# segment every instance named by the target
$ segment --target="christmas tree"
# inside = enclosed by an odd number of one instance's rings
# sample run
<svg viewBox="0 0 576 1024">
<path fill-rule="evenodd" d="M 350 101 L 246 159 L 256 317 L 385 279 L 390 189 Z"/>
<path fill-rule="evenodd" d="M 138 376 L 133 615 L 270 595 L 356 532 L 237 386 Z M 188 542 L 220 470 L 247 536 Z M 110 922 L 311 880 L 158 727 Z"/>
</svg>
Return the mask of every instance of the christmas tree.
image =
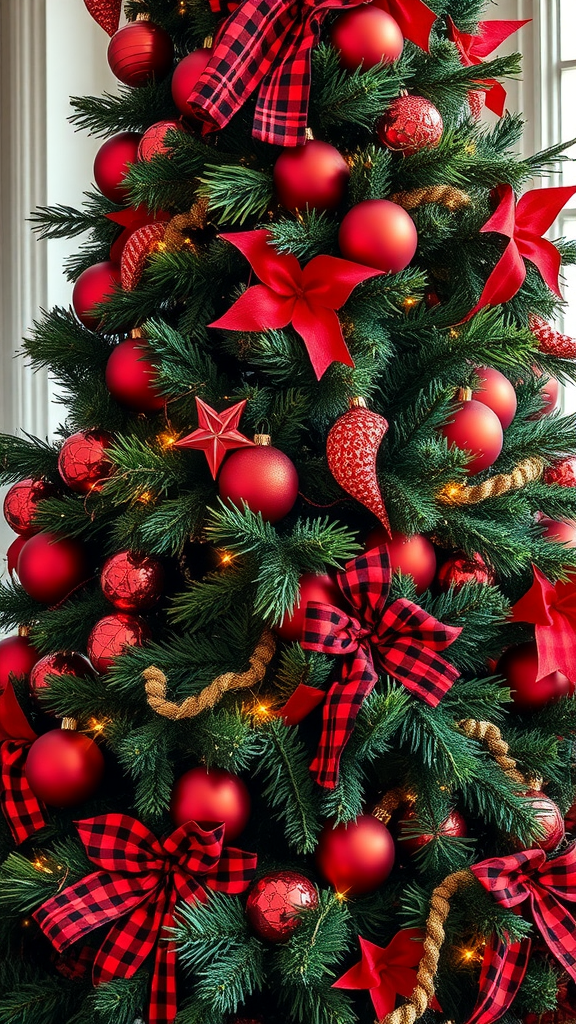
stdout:
<svg viewBox="0 0 576 1024">
<path fill-rule="evenodd" d="M 33 368 L 50 368 L 66 410 L 58 440 L 1 436 L 1 481 L 9 486 L 3 513 L 16 533 L 0 593 L 0 625 L 12 635 L 0 642 L 0 1024 L 412 1024 L 419 1019 L 475 1024 L 576 1018 L 576 864 L 573 749 L 576 669 L 576 419 L 557 412 L 559 382 L 576 381 L 576 343 L 552 326 L 562 307 L 561 264 L 576 263 L 576 246 L 546 236 L 576 187 L 551 187 L 546 178 L 561 169 L 562 145 L 519 160 L 522 117 L 507 112 L 503 79 L 520 73 L 520 56 L 498 56 L 498 46 L 525 23 L 495 20 L 483 0 L 321 0 L 127 0 L 122 25 L 120 0 L 84 0 L 109 37 L 108 62 L 121 84 L 118 94 L 73 99 L 73 122 L 102 139 L 84 207 L 44 207 L 33 214 L 39 238 L 83 236 L 64 270 L 73 284 L 72 307 L 41 312 L 24 346 Z"/>
</svg>

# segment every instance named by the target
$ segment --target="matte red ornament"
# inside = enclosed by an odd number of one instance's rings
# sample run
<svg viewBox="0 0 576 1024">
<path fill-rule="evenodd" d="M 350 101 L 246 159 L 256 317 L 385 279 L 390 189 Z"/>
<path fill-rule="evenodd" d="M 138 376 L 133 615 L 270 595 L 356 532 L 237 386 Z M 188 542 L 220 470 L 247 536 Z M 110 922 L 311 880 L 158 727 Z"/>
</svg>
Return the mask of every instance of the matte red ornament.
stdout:
<svg viewBox="0 0 576 1024">
<path fill-rule="evenodd" d="M 474 374 L 481 380 L 481 386 L 471 394 L 473 399 L 489 407 L 498 417 L 504 430 L 513 422 L 517 407 L 517 399 L 515 389 L 509 380 L 499 371 L 491 367 L 477 367 Z"/>
<path fill-rule="evenodd" d="M 301 922 L 299 912 L 316 908 L 318 904 L 318 892 L 312 882 L 305 876 L 296 872 L 286 870 L 267 875 L 258 880 L 249 892 L 246 905 L 246 914 L 253 929 L 260 938 L 273 943 L 280 943 L 288 940 Z"/>
<path fill-rule="evenodd" d="M 404 45 L 404 38 L 397 22 L 388 13 L 373 5 L 365 5 L 348 11 L 337 18 L 331 29 L 330 40 L 335 49 L 339 51 L 339 57 L 341 65 L 352 72 L 361 66 L 364 72 L 382 63 L 386 64 L 393 63 L 401 56 Z"/>
<path fill-rule="evenodd" d="M 103 594 L 120 611 L 143 611 L 155 605 L 162 594 L 164 582 L 164 570 L 160 561 L 152 556 L 139 556 L 129 551 L 122 551 L 110 557 L 103 566 L 100 580 Z"/>
<path fill-rule="evenodd" d="M 84 0 L 85 5 L 91 16 L 110 37 L 118 30 L 122 7 L 122 0 Z"/>
<path fill-rule="evenodd" d="M 460 402 L 453 410 L 450 421 L 440 430 L 450 445 L 454 445 L 469 453 L 471 457 L 466 467 L 466 472 L 473 475 L 479 473 L 493 465 L 501 453 L 503 445 L 503 434 L 501 422 L 495 412 L 483 403 L 473 400 Z"/>
<path fill-rule="evenodd" d="M 539 524 L 543 531 L 543 535 L 549 539 L 564 544 L 568 547 L 572 548 L 576 547 L 576 523 L 572 521 L 568 520 L 557 521 L 547 517 L 540 517 Z"/>
<path fill-rule="evenodd" d="M 94 626 L 89 635 L 87 643 L 87 654 L 96 671 L 100 674 L 104 674 L 110 670 L 116 659 L 124 653 L 125 649 L 134 646 L 143 646 L 151 637 L 151 632 L 146 622 L 138 616 L 119 612 L 101 618 Z"/>
<path fill-rule="evenodd" d="M 324 878 L 333 885 L 338 892 L 350 895 L 359 895 L 376 890 L 389 875 L 394 864 L 395 852 L 393 839 L 385 825 L 372 815 L 360 815 L 355 822 L 342 823 L 333 828 L 329 822 L 321 832 L 316 853 L 317 867 Z"/>
<path fill-rule="evenodd" d="M 70 687 L 73 688 L 74 680 L 94 677 L 94 671 L 88 659 L 78 652 L 56 652 L 41 657 L 34 665 L 30 673 L 29 686 L 32 696 L 37 698 L 41 692 L 50 689 L 50 676 L 65 676 L 70 678 Z"/>
<path fill-rule="evenodd" d="M 505 652 L 498 663 L 497 672 L 502 675 L 510 689 L 515 711 L 536 711 L 574 692 L 574 684 L 564 675 L 558 671 L 538 680 L 538 654 L 536 642 L 532 641 L 511 648 Z"/>
<path fill-rule="evenodd" d="M 77 432 L 65 440 L 59 453 L 58 468 L 63 481 L 71 490 L 81 493 L 86 493 L 100 490 L 103 484 L 113 471 L 113 465 L 107 453 L 113 439 L 111 435 L 103 431 L 94 430 Z"/>
<path fill-rule="evenodd" d="M 463 555 L 450 557 L 439 568 L 436 581 L 440 590 L 446 591 L 451 587 L 456 591 L 466 584 L 471 583 L 478 585 L 491 585 L 495 583 L 495 573 L 484 561 L 479 554 L 475 553 L 471 556 Z"/>
<path fill-rule="evenodd" d="M 484 58 L 492 54 L 494 50 L 512 34 L 528 23 L 530 19 L 522 21 L 505 20 L 499 21 L 480 21 L 479 26 L 479 34 L 474 36 L 463 32 L 458 29 L 451 17 L 447 17 L 448 38 L 456 44 L 462 64 L 466 67 L 477 65 L 482 65 Z M 485 94 L 485 103 L 488 108 L 500 117 L 504 112 L 506 97 L 506 92 L 502 85 L 494 79 L 483 81 L 489 88 Z"/>
<path fill-rule="evenodd" d="M 62 537 L 55 533 L 48 532 L 37 534 L 29 539 L 22 549 L 18 560 L 17 571 L 22 587 L 35 600 L 50 605 L 57 604 L 66 598 L 70 593 L 87 580 L 90 573 L 84 545 L 78 539 Z"/>
<path fill-rule="evenodd" d="M 554 851 L 565 838 L 565 824 L 559 807 L 547 796 L 539 790 L 529 790 L 525 795 L 532 805 L 539 823 L 544 828 L 544 836 L 533 843 L 532 848 L 536 847 L 546 851 Z"/>
<path fill-rule="evenodd" d="M 107 140 L 97 152 L 94 163 L 94 176 L 96 184 L 105 197 L 116 203 L 124 203 L 128 198 L 128 192 L 123 183 L 131 165 L 137 162 L 139 144 L 142 137 L 140 133 L 130 132 L 121 132 Z"/>
<path fill-rule="evenodd" d="M 417 594 L 421 594 L 430 586 L 436 573 L 436 552 L 431 542 L 421 534 L 414 534 L 410 537 L 397 531 L 393 531 L 389 537 L 381 527 L 377 527 L 368 534 L 365 544 L 365 551 L 383 544 L 387 544 L 392 571 L 400 571 L 404 574 L 413 576 Z"/>
<path fill-rule="evenodd" d="M 172 793 L 170 808 L 170 815 L 175 825 L 180 826 L 189 821 L 194 821 L 202 827 L 207 828 L 223 823 L 225 827 L 225 842 L 228 843 L 237 838 L 244 829 L 249 819 L 251 807 L 250 795 L 244 782 L 237 776 L 223 769 L 198 767 L 187 772 L 177 780 Z"/>
<path fill-rule="evenodd" d="M 120 271 L 118 266 L 109 261 L 103 261 L 88 268 L 80 274 L 74 286 L 72 297 L 72 304 L 77 317 L 85 326 L 91 329 L 97 329 L 100 323 L 100 317 L 96 307 L 100 304 L 107 301 L 120 284 Z"/>
<path fill-rule="evenodd" d="M 158 155 L 169 155 L 172 151 L 165 141 L 167 133 L 171 131 L 183 131 L 182 126 L 179 121 L 173 120 L 163 120 L 155 123 L 148 128 L 142 136 L 139 143 L 137 156 L 139 161 L 148 161 Z"/>
<path fill-rule="evenodd" d="M 275 190 L 280 203 L 289 210 L 300 210 L 313 209 L 321 211 L 334 209 L 342 202 L 350 176 L 350 168 L 339 151 L 328 143 L 318 140 L 310 140 L 302 146 L 283 150 L 275 164 L 273 174 Z"/>
<path fill-rule="evenodd" d="M 204 451 L 212 475 L 214 480 L 227 452 L 235 449 L 254 446 L 254 442 L 242 434 L 238 429 L 240 419 L 246 405 L 246 399 L 218 413 L 196 395 L 196 402 L 198 414 L 198 429 L 176 442 L 173 447 L 194 449 Z"/>
<path fill-rule="evenodd" d="M 541 317 L 535 314 L 529 314 L 529 328 L 538 341 L 540 351 L 545 354 L 553 355 L 559 358 L 568 359 L 576 359 L 576 339 L 562 333 L 555 329 Z"/>
<path fill-rule="evenodd" d="M 408 810 L 399 820 L 399 830 L 398 841 L 402 844 L 402 848 L 413 854 L 430 843 L 435 838 L 439 836 L 446 836 L 464 838 L 468 835 L 467 823 L 462 814 L 458 810 L 453 809 L 439 827 L 436 833 L 414 835 L 402 826 L 410 826 L 416 817 L 415 810 Z"/>
<path fill-rule="evenodd" d="M 9 547 L 6 554 L 7 566 L 8 573 L 11 575 L 17 571 L 17 565 L 20 553 L 29 536 L 18 536 Z"/>
<path fill-rule="evenodd" d="M 547 484 L 554 484 L 566 487 L 576 487 L 576 459 L 572 458 L 568 458 L 546 469 L 544 473 L 544 482 Z"/>
<path fill-rule="evenodd" d="M 327 460 L 331 473 L 340 486 L 352 497 L 373 512 L 381 522 L 388 536 L 390 533 L 389 520 L 380 491 L 377 475 L 376 464 L 379 447 L 388 429 L 388 423 L 383 416 L 368 409 L 363 399 L 352 399 L 353 406 L 334 423 L 327 437 Z"/>
<path fill-rule="evenodd" d="M 282 622 L 273 628 L 276 633 L 283 641 L 299 641 L 302 635 L 307 605 L 311 602 L 318 602 L 338 607 L 342 599 L 342 594 L 333 578 L 327 575 L 319 575 L 312 573 L 305 573 L 300 577 L 298 599 L 291 614 L 286 614 Z"/>
<path fill-rule="evenodd" d="M 152 255 L 160 250 L 160 246 L 164 238 L 166 228 L 164 223 L 157 221 L 142 226 L 133 232 L 124 245 L 120 262 L 120 271 L 122 288 L 126 291 L 131 291 L 137 288 L 146 267 L 147 262 Z"/>
<path fill-rule="evenodd" d="M 441 140 L 444 128 L 442 116 L 435 106 L 428 100 L 420 96 L 408 95 L 399 97 L 393 101 L 377 124 L 376 131 L 381 143 L 393 151 L 400 152 L 409 157 L 424 149 L 437 147 Z"/>
<path fill-rule="evenodd" d="M 398 273 L 408 266 L 415 254 L 418 242 L 418 236 L 414 222 L 408 213 L 398 204 L 382 199 L 372 199 L 358 203 L 345 215 L 340 226 L 338 239 L 341 252 L 346 259 L 354 261 L 365 266 L 377 268 L 385 273 Z"/>
<path fill-rule="evenodd" d="M 28 754 L 25 769 L 26 778 L 35 796 L 50 807 L 65 808 L 79 804 L 93 795 L 102 780 L 105 764 L 101 750 L 93 740 L 84 734 L 68 729 L 55 729 L 44 734 L 34 741 Z"/>
<path fill-rule="evenodd" d="M 148 357 L 151 353 L 144 339 L 140 337 L 127 339 L 119 343 L 112 351 L 106 367 L 106 384 L 113 397 L 120 403 L 140 412 L 155 412 L 163 408 L 165 402 L 156 385 L 157 371 Z"/>
<path fill-rule="evenodd" d="M 190 117 L 194 114 L 188 101 L 189 97 L 199 80 L 212 56 L 212 50 L 208 48 L 200 48 L 191 52 L 177 64 L 173 74 L 171 86 L 173 100 L 179 111 L 184 115 Z"/>
<path fill-rule="evenodd" d="M 122 27 L 111 37 L 107 55 L 109 65 L 114 75 L 124 84 L 134 87 L 144 86 L 154 78 L 160 79 L 166 76 L 172 67 L 173 55 L 173 45 L 170 35 L 163 29 L 149 20 L 138 20 Z"/>
<path fill-rule="evenodd" d="M 388 13 L 395 19 L 404 37 L 425 51 L 429 53 L 431 30 L 438 16 L 421 0 L 375 0 L 374 5 Z"/>
<path fill-rule="evenodd" d="M 33 667 L 40 657 L 40 653 L 35 649 L 27 636 L 15 635 L 0 640 L 0 693 L 3 692 L 11 676 L 28 678 Z"/>
<path fill-rule="evenodd" d="M 31 478 L 27 478 L 12 485 L 6 494 L 3 506 L 4 516 L 9 526 L 17 533 L 24 537 L 29 537 L 40 529 L 34 525 L 34 518 L 38 510 L 39 502 L 56 494 L 56 489 L 52 484 L 44 480 L 35 480 Z"/>
<path fill-rule="evenodd" d="M 299 481 L 296 469 L 289 457 L 279 450 L 267 444 L 259 444 L 252 448 L 247 448 L 233 453 L 226 461 L 220 473 L 218 482 L 219 494 L 222 500 L 242 509 L 244 502 L 253 513 L 261 513 L 264 520 L 273 523 L 285 517 L 292 509 L 298 496 Z"/>
</svg>

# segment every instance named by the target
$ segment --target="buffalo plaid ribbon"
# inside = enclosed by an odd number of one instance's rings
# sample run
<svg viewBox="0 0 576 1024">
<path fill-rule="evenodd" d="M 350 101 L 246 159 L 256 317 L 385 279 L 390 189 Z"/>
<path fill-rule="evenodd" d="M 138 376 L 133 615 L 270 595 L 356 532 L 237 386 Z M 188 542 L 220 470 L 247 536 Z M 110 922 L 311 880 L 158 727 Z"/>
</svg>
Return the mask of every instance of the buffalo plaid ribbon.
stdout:
<svg viewBox="0 0 576 1024">
<path fill-rule="evenodd" d="M 90 860 L 101 868 L 51 898 L 35 912 L 34 917 L 56 950 L 60 952 L 96 928 L 118 919 L 110 928 L 95 958 L 93 970 L 94 985 L 120 977 L 131 978 L 151 953 L 155 951 L 148 1024 L 171 1024 L 176 1015 L 176 949 L 161 932 L 172 924 L 176 901 L 207 900 L 207 889 L 233 894 L 241 893 L 247 888 L 256 867 L 256 855 L 232 848 L 223 848 L 224 824 L 205 832 L 194 822 L 187 822 L 161 842 L 138 820 L 123 814 L 109 814 L 77 822 L 78 831 Z"/>
<path fill-rule="evenodd" d="M 11 682 L 8 682 L 0 698 L 0 807 L 16 843 L 20 844 L 46 825 L 45 807 L 39 802 L 30 787 L 25 774 L 25 764 L 29 748 L 37 736 L 30 726 L 18 702 Z"/>
<path fill-rule="evenodd" d="M 343 658 L 339 679 L 332 684 L 327 694 L 323 711 L 323 727 L 317 754 L 310 767 L 317 781 L 324 788 L 334 788 L 338 779 L 340 757 L 352 731 L 362 703 L 377 682 L 379 670 L 392 676 L 431 707 L 435 707 L 459 676 L 458 670 L 438 653 L 451 645 L 461 632 L 461 627 L 447 626 L 408 599 L 399 598 L 386 607 L 392 576 L 387 546 L 380 546 L 350 561 L 337 576 L 337 582 L 347 603 L 352 606 L 354 614 L 326 604 L 311 602 L 307 605 L 302 644 L 303 648 Z"/>
<path fill-rule="evenodd" d="M 563 855 L 548 861 L 545 852 L 539 849 L 528 850 L 508 857 L 489 859 L 471 867 L 473 874 L 498 903 L 507 908 L 515 908 L 528 901 L 534 923 L 551 952 L 572 979 L 576 981 L 576 919 L 562 901 L 576 902 L 576 844 L 572 844 Z M 526 970 L 530 947 L 528 939 L 511 945 L 495 937 L 486 947 L 480 981 L 480 993 L 473 1013 L 467 1024 L 491 1024 L 502 1016 L 510 1006 L 518 990 Z"/>
</svg>

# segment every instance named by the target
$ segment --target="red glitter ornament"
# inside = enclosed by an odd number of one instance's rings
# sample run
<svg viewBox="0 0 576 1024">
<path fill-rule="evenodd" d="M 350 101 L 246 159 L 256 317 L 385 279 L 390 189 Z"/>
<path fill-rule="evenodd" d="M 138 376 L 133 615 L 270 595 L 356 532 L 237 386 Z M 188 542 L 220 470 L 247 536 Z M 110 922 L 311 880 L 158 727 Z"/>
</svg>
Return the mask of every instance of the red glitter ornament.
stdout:
<svg viewBox="0 0 576 1024">
<path fill-rule="evenodd" d="M 363 398 L 351 399 L 351 408 L 338 419 L 329 431 L 326 450 L 329 468 L 337 483 L 352 497 L 373 512 L 380 520 L 389 536 L 390 532 L 389 520 L 381 495 L 377 476 L 376 463 L 379 447 L 388 429 L 388 423 L 384 417 L 368 409 Z"/>
<path fill-rule="evenodd" d="M 122 7 L 122 0 L 84 0 L 85 5 L 91 16 L 108 35 L 112 36 L 118 29 Z"/>
<path fill-rule="evenodd" d="M 113 397 L 120 403 L 140 412 L 154 412 L 162 409 L 166 401 L 159 392 L 155 383 L 157 372 L 153 364 L 147 356 L 151 355 L 145 340 L 140 336 L 136 336 L 119 343 L 112 351 L 106 367 L 106 384 Z"/>
<path fill-rule="evenodd" d="M 458 592 L 466 583 L 474 583 L 478 585 L 495 584 L 495 573 L 484 561 L 479 554 L 475 553 L 471 556 L 463 555 L 455 555 L 447 559 L 438 570 L 437 583 L 440 590 L 447 591 L 451 587 Z"/>
<path fill-rule="evenodd" d="M 421 594 L 429 587 L 433 580 L 436 572 L 436 552 L 431 542 L 421 534 L 414 534 L 410 537 L 394 530 L 389 538 L 380 526 L 371 531 L 366 539 L 365 546 L 366 551 L 383 544 L 387 544 L 392 571 L 400 570 L 402 573 L 413 577 L 417 593 Z"/>
<path fill-rule="evenodd" d="M 354 822 L 342 823 L 334 827 L 329 822 L 321 832 L 316 852 L 317 867 L 324 878 L 334 886 L 338 892 L 351 895 L 359 895 L 376 890 L 389 875 L 394 863 L 395 851 L 393 839 L 385 825 L 372 815 L 360 815 Z"/>
<path fill-rule="evenodd" d="M 157 122 L 149 127 L 141 137 L 138 149 L 138 160 L 143 161 L 148 161 L 157 155 L 169 155 L 171 151 L 169 146 L 165 143 L 166 136 L 169 131 L 183 131 L 182 126 L 179 121 L 173 120 L 166 120 Z"/>
<path fill-rule="evenodd" d="M 330 40 L 335 49 L 339 51 L 339 57 L 341 65 L 352 72 L 361 66 L 364 72 L 382 63 L 387 64 L 394 62 L 401 56 L 404 45 L 404 38 L 397 22 L 386 12 L 373 5 L 364 5 L 348 11 L 338 17 L 331 28 Z"/>
<path fill-rule="evenodd" d="M 414 222 L 408 213 L 398 204 L 383 199 L 363 200 L 352 208 L 342 220 L 339 231 L 338 241 L 343 256 L 352 261 L 389 273 L 397 273 L 405 269 L 414 257 L 418 242 L 418 236 Z"/>
<path fill-rule="evenodd" d="M 65 808 L 78 804 L 89 798 L 98 788 L 104 773 L 104 759 L 99 747 L 90 737 L 71 729 L 63 728 L 49 731 L 34 741 L 28 754 L 25 767 L 26 778 L 35 796 L 49 806 Z"/>
<path fill-rule="evenodd" d="M 574 692 L 574 684 L 562 673 L 557 671 L 537 681 L 538 669 L 538 655 L 536 641 L 530 641 L 507 650 L 498 662 L 497 672 L 502 675 L 510 689 L 514 709 L 521 712 L 536 711 Z"/>
<path fill-rule="evenodd" d="M 264 520 L 274 523 L 285 517 L 291 510 L 295 503 L 298 495 L 298 475 L 294 465 L 287 455 L 270 445 L 268 435 L 256 435 L 257 441 L 255 446 L 234 452 L 226 461 L 220 473 L 218 483 L 221 500 L 242 509 L 244 502 L 253 513 L 261 513 Z M 258 443 L 263 438 L 265 443 Z"/>
<path fill-rule="evenodd" d="M 186 116 L 192 116 L 192 109 L 188 103 L 188 99 L 205 69 L 212 55 L 212 50 L 208 48 L 200 48 L 191 52 L 177 64 L 173 74 L 171 85 L 172 97 L 176 106 L 180 112 Z"/>
<path fill-rule="evenodd" d="M 241 834 L 249 819 L 251 807 L 250 795 L 244 782 L 237 776 L 223 769 L 198 767 L 187 772 L 177 780 L 172 793 L 170 808 L 170 815 L 175 825 L 180 826 L 189 821 L 194 821 L 202 827 L 211 828 L 220 823 L 225 824 L 225 840 L 227 844 Z"/>
<path fill-rule="evenodd" d="M 34 518 L 38 510 L 39 502 L 56 494 L 56 488 L 47 481 L 27 478 L 12 485 L 5 496 L 3 508 L 4 516 L 9 526 L 17 533 L 25 537 L 29 537 L 39 529 L 34 524 Z"/>
<path fill-rule="evenodd" d="M 507 428 L 513 421 L 517 408 L 517 399 L 515 389 L 509 380 L 499 371 L 491 367 L 479 367 L 474 369 L 476 376 L 480 379 L 481 385 L 472 395 L 473 399 L 487 406 L 498 416 L 503 429 Z"/>
<path fill-rule="evenodd" d="M 111 37 L 107 55 L 109 65 L 114 75 L 124 84 L 134 87 L 144 86 L 154 78 L 162 78 L 171 70 L 173 58 L 173 45 L 170 35 L 163 29 L 149 20 L 138 20 L 122 27 Z"/>
<path fill-rule="evenodd" d="M 283 150 L 276 162 L 273 173 L 275 190 L 281 204 L 289 210 L 298 210 L 315 209 L 320 211 L 333 209 L 341 203 L 350 177 L 350 169 L 344 158 L 336 148 L 325 142 L 318 140 L 311 140 L 301 146 Z"/>
<path fill-rule="evenodd" d="M 556 849 L 565 837 L 565 824 L 560 809 L 551 799 L 539 790 L 529 790 L 525 795 L 532 805 L 539 823 L 544 828 L 544 836 L 531 845 L 546 851 L 552 851 Z"/>
<path fill-rule="evenodd" d="M 107 450 L 112 442 L 112 436 L 103 431 L 93 430 L 74 434 L 65 440 L 60 451 L 58 461 L 58 469 L 63 480 L 71 490 L 82 493 L 100 490 L 103 484 L 113 471 L 113 464 L 107 454 Z"/>
<path fill-rule="evenodd" d="M 392 102 L 375 128 L 381 142 L 391 150 L 400 152 L 409 157 L 423 149 L 437 147 L 442 137 L 444 125 L 441 114 L 431 102 L 424 97 L 410 95 L 399 97 Z"/>
<path fill-rule="evenodd" d="M 89 571 L 85 548 L 81 542 L 73 538 L 64 538 L 54 533 L 49 532 L 37 534 L 29 539 L 23 547 L 18 559 L 17 573 L 23 588 L 34 600 L 50 605 L 58 603 L 65 599 L 70 593 L 87 580 Z"/>
<path fill-rule="evenodd" d="M 50 689 L 49 676 L 69 676 L 71 688 L 75 679 L 89 678 L 95 675 L 88 659 L 78 652 L 56 652 L 42 657 L 35 663 L 30 673 L 29 686 L 32 696 L 37 698 L 41 692 Z"/>
<path fill-rule="evenodd" d="M 139 556 L 129 551 L 122 551 L 110 557 L 103 566 L 100 582 L 104 596 L 120 611 L 139 611 L 152 607 L 160 598 L 164 583 L 164 571 L 160 560 L 150 556 Z"/>
<path fill-rule="evenodd" d="M 33 667 L 40 657 L 40 653 L 35 649 L 26 635 L 15 635 L 0 640 L 0 693 L 4 690 L 11 676 L 20 677 L 28 677 Z"/>
<path fill-rule="evenodd" d="M 556 542 L 564 544 L 568 547 L 572 548 L 576 548 L 576 522 L 565 520 L 558 521 L 547 517 L 541 517 L 539 523 L 545 537 Z"/>
<path fill-rule="evenodd" d="M 284 641 L 297 641 L 301 640 L 307 605 L 311 602 L 317 602 L 339 607 L 342 601 L 342 593 L 333 579 L 327 575 L 319 575 L 312 573 L 305 573 L 299 579 L 299 596 L 292 613 L 285 616 L 281 624 L 275 626 L 274 631 Z"/>
<path fill-rule="evenodd" d="M 131 165 L 137 161 L 139 144 L 142 137 L 139 133 L 129 132 L 121 132 L 107 140 L 99 149 L 94 160 L 94 176 L 96 184 L 105 197 L 116 203 L 124 203 L 128 198 L 128 192 L 123 183 Z"/>
<path fill-rule="evenodd" d="M 158 252 L 164 237 L 166 228 L 164 223 L 157 221 L 144 225 L 133 232 L 128 239 L 123 247 L 120 264 L 121 284 L 124 291 L 132 291 L 137 287 L 146 268 L 147 261 L 154 253 Z"/>
<path fill-rule="evenodd" d="M 414 835 L 402 829 L 404 825 L 410 825 L 417 816 L 413 809 L 406 812 L 399 820 L 400 831 L 398 840 L 408 852 L 413 853 L 427 845 L 437 836 L 466 837 L 468 833 L 467 824 L 462 814 L 458 810 L 453 809 L 439 827 L 436 833 Z"/>
<path fill-rule="evenodd" d="M 103 261 L 88 268 L 80 274 L 74 286 L 72 297 L 72 303 L 77 317 L 85 326 L 91 329 L 98 329 L 100 318 L 96 308 L 100 304 L 106 302 L 120 284 L 120 269 L 110 261 Z"/>
<path fill-rule="evenodd" d="M 478 121 L 481 119 L 484 108 L 486 93 L 478 90 L 470 90 L 467 97 L 470 114 L 473 120 Z"/>
<path fill-rule="evenodd" d="M 538 341 L 539 350 L 543 353 L 553 355 L 559 358 L 568 359 L 576 359 L 576 339 L 557 331 L 541 317 L 535 314 L 529 314 L 529 328 Z"/>
<path fill-rule="evenodd" d="M 96 623 L 90 632 L 87 643 L 87 651 L 89 659 L 98 673 L 105 674 L 113 666 L 115 659 L 122 655 L 127 647 L 136 646 L 140 647 L 151 638 L 150 630 L 146 622 L 140 617 L 124 613 L 118 613 L 105 616 Z"/>
<path fill-rule="evenodd" d="M 466 473 L 477 474 L 490 467 L 500 455 L 503 445 L 503 436 L 502 425 L 495 412 L 486 405 L 472 399 L 462 401 L 452 410 L 449 422 L 440 430 L 450 445 L 454 445 L 469 453 L 471 457 L 466 467 Z"/>
<path fill-rule="evenodd" d="M 547 468 L 544 473 L 544 482 L 547 484 L 554 484 L 565 487 L 576 487 L 576 459 L 572 458 L 568 458 L 561 461 L 552 466 Z"/>
<path fill-rule="evenodd" d="M 246 914 L 253 929 L 260 938 L 275 943 L 287 941 L 299 925 L 301 920 L 298 912 L 318 907 L 318 894 L 316 888 L 307 877 L 298 873 L 286 870 L 264 876 L 252 887 L 247 899 Z"/>
</svg>

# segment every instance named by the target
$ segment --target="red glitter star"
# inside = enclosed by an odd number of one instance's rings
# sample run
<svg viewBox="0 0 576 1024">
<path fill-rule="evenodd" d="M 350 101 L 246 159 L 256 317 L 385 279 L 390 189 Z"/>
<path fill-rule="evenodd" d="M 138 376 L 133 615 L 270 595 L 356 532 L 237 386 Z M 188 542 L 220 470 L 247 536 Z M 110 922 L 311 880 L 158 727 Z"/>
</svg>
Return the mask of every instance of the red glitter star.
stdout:
<svg viewBox="0 0 576 1024">
<path fill-rule="evenodd" d="M 176 442 L 174 447 L 204 450 L 213 479 L 215 478 L 227 451 L 248 446 L 253 446 L 254 442 L 239 432 L 238 425 L 247 400 L 244 400 L 218 413 L 196 396 L 199 426 L 197 430 Z"/>
</svg>

